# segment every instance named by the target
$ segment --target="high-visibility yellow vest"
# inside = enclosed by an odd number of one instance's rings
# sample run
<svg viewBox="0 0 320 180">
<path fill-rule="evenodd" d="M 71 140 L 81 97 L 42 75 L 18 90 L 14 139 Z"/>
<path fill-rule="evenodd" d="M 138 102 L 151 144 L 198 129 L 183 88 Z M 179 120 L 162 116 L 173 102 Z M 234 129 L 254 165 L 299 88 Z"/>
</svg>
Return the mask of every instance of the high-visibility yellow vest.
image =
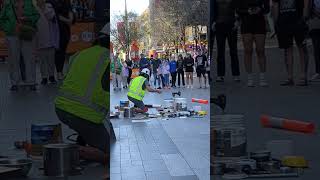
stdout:
<svg viewBox="0 0 320 180">
<path fill-rule="evenodd" d="M 109 110 L 109 92 L 106 92 L 102 87 L 102 80 L 103 76 L 107 69 L 109 64 L 109 49 L 99 46 L 94 46 L 84 50 L 77 54 L 75 57 L 71 58 L 72 61 L 65 79 L 64 80 L 62 85 L 59 90 L 58 95 L 55 100 L 55 106 L 60 109 L 70 113 L 76 116 L 94 123 L 99 124 L 103 124 Z"/>
<path fill-rule="evenodd" d="M 139 77 L 134 78 L 131 82 L 129 86 L 128 96 L 141 101 L 144 98 L 145 94 L 145 90 L 143 90 L 143 85 L 146 80 L 147 79 L 141 76 L 137 76 Z"/>
</svg>

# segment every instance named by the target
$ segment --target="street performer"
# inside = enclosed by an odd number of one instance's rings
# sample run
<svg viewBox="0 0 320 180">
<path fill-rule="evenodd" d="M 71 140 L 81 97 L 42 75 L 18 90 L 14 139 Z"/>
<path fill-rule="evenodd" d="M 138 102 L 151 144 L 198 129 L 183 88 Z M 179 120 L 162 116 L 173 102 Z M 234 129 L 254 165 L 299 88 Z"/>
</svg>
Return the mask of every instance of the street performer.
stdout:
<svg viewBox="0 0 320 180">
<path fill-rule="evenodd" d="M 149 78 L 150 70 L 147 68 L 143 68 L 145 69 L 142 69 L 139 75 L 132 80 L 129 86 L 129 90 L 127 95 L 129 100 L 133 103 L 135 104 L 133 105 L 139 109 L 134 110 L 136 111 L 134 112 L 141 113 L 146 113 L 148 110 L 148 108 L 144 105 L 143 100 L 145 93 L 146 89 L 149 92 L 155 92 L 160 94 L 161 92 L 160 90 L 152 88 L 149 83 Z"/>
</svg>

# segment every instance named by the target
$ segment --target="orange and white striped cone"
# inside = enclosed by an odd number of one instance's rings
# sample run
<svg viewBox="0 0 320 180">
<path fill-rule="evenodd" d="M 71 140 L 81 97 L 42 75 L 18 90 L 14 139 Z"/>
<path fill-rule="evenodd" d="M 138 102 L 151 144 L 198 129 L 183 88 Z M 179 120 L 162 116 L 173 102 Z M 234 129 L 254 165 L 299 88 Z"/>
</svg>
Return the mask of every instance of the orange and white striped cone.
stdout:
<svg viewBox="0 0 320 180">
<path fill-rule="evenodd" d="M 316 127 L 314 123 L 299 121 L 295 120 L 291 120 L 284 118 L 274 117 L 266 115 L 262 115 L 260 119 L 260 121 L 263 127 L 270 128 L 284 129 L 285 130 L 298 132 L 305 133 L 315 133 L 315 129 Z"/>
<path fill-rule="evenodd" d="M 192 102 L 194 102 L 202 104 L 208 104 L 208 100 L 200 99 L 192 98 Z"/>
</svg>

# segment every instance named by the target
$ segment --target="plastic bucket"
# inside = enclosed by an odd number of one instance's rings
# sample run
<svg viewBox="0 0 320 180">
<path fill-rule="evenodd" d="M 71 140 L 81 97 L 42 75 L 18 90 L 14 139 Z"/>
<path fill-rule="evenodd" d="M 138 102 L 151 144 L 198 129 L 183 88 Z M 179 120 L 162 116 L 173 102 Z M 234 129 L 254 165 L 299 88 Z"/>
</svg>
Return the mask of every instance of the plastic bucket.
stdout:
<svg viewBox="0 0 320 180">
<path fill-rule="evenodd" d="M 174 100 L 172 99 L 165 99 L 164 102 L 164 108 L 173 108 L 174 106 Z"/>
</svg>

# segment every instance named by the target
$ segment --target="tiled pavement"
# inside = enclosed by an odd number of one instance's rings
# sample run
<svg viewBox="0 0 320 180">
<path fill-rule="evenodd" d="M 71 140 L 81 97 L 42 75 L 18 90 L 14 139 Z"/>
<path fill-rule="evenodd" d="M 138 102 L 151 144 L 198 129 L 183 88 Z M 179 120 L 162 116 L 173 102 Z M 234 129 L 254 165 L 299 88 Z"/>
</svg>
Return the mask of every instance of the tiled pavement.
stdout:
<svg viewBox="0 0 320 180">
<path fill-rule="evenodd" d="M 132 123 L 130 119 L 116 119 L 112 121 L 118 141 L 111 151 L 111 179 L 114 180 L 179 180 L 209 180 L 209 117 L 199 119 L 193 118 L 185 118 L 187 119 L 178 118 L 166 120 L 160 119 L 151 119 L 147 122 Z M 209 89 L 181 89 L 182 97 L 188 98 L 188 108 L 197 105 L 191 103 L 191 97 L 209 99 Z M 148 93 L 145 98 L 145 104 L 161 104 L 163 99 L 170 98 L 172 92 L 178 91 L 178 89 L 164 90 L 161 95 Z M 119 104 L 119 100 L 126 100 L 125 90 L 121 92 L 112 92 L 111 102 L 112 106 Z M 203 109 L 209 111 L 209 105 L 202 105 Z"/>
<path fill-rule="evenodd" d="M 50 85 L 47 87 L 43 87 L 39 86 L 38 92 L 25 91 L 21 91 L 14 93 L 8 91 L 9 86 L 7 68 L 7 64 L 0 63 L 0 155 L 6 155 L 12 157 L 25 158 L 25 152 L 13 149 L 13 141 L 18 141 L 25 140 L 26 138 L 30 139 L 30 128 L 32 123 L 60 123 L 55 114 L 53 101 L 57 91 L 57 85 Z M 105 170 L 103 166 L 95 164 L 91 164 L 86 166 L 81 176 L 77 176 L 69 177 L 70 180 L 74 180 L 101 179 Z M 39 161 L 34 161 L 33 166 L 29 174 L 28 178 L 23 178 L 25 179 L 36 180 L 51 179 L 43 176 L 43 172 L 38 169 L 43 166 L 41 160 Z M 65 137 L 73 133 L 69 128 L 63 125 L 62 128 L 64 137 Z M 50 178 L 54 180 L 58 178 Z"/>
</svg>

